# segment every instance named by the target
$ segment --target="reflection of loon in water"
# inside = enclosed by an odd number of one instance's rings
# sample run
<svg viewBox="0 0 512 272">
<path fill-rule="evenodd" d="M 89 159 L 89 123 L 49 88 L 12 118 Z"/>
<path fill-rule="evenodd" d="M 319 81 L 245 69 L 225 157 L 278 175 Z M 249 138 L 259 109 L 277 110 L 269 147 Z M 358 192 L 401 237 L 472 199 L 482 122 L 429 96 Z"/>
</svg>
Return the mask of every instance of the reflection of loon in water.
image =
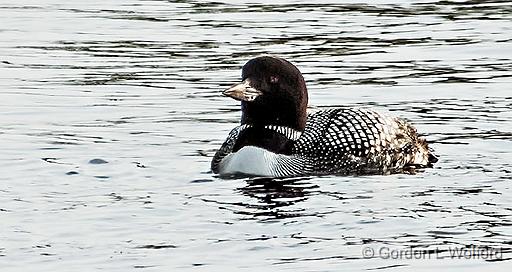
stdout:
<svg viewBox="0 0 512 272">
<path fill-rule="evenodd" d="M 371 110 L 355 108 L 340 108 L 324 110 L 309 114 L 307 112 L 308 94 L 302 74 L 294 65 L 283 59 L 267 56 L 263 56 L 251 60 L 244 65 L 242 72 L 242 82 L 226 90 L 224 94 L 241 101 L 242 111 L 241 125 L 232 130 L 227 139 L 212 159 L 212 169 L 215 173 L 226 174 L 242 173 L 250 175 L 280 177 L 316 174 L 382 173 L 397 172 L 410 166 L 427 167 L 438 160 L 429 150 L 426 141 L 418 136 L 415 128 L 402 119 L 388 116 Z"/>
<path fill-rule="evenodd" d="M 270 218 L 287 218 L 304 216 L 316 214 L 308 214 L 304 209 L 290 208 L 283 209 L 286 207 L 290 207 L 297 203 L 307 200 L 308 198 L 318 186 L 306 181 L 311 178 L 303 177 L 298 178 L 282 178 L 278 179 L 270 178 L 252 178 L 247 181 L 247 185 L 238 189 L 243 195 L 257 199 L 258 204 L 254 205 L 243 203 L 242 205 L 248 208 L 256 208 L 252 212 L 248 211 L 243 212 L 257 217 Z"/>
</svg>

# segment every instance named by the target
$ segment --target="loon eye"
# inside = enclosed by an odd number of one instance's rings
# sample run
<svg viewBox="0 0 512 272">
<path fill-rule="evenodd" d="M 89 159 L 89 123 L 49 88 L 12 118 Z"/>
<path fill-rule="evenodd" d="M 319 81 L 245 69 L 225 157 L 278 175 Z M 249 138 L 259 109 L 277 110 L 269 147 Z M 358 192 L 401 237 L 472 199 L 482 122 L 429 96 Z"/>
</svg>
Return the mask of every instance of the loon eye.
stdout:
<svg viewBox="0 0 512 272">
<path fill-rule="evenodd" d="M 277 76 L 270 76 L 270 83 L 278 83 L 279 79 L 279 77 Z"/>
</svg>

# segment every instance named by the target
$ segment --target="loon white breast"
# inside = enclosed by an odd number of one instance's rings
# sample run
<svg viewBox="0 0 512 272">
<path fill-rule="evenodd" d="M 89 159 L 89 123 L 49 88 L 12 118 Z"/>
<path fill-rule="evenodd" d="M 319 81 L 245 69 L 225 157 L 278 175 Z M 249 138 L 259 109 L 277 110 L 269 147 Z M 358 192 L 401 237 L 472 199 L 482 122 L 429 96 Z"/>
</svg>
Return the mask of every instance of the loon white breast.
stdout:
<svg viewBox="0 0 512 272">
<path fill-rule="evenodd" d="M 242 110 L 241 125 L 234 128 L 213 158 L 211 166 L 213 172 L 223 175 L 236 174 L 277 177 L 323 174 L 382 173 L 397 171 L 409 166 L 422 167 L 429 167 L 438 160 L 431 152 L 425 140 L 417 135 L 415 128 L 404 120 L 367 109 L 357 108 L 335 108 L 307 114 L 308 95 L 305 82 L 301 73 L 294 65 L 284 59 L 268 56 L 261 56 L 248 61 L 242 68 L 242 82 L 231 87 L 222 93 L 240 101 Z"/>
</svg>

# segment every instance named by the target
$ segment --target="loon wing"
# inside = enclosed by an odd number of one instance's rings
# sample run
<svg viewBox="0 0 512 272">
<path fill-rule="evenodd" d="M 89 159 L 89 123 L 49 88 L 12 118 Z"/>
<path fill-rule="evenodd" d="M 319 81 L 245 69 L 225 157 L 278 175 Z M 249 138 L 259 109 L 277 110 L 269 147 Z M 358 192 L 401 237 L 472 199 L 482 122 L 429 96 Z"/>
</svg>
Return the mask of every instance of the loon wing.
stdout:
<svg viewBox="0 0 512 272">
<path fill-rule="evenodd" d="M 398 169 L 410 165 L 418 165 L 425 166 L 429 165 L 429 151 L 425 140 L 418 137 L 415 129 L 403 119 L 389 116 L 372 110 L 355 108 L 337 108 L 318 111 L 309 115 L 305 130 L 302 136 L 296 143 L 294 147 L 294 153 L 307 157 L 314 161 L 315 172 L 324 173 L 338 173 L 359 171 L 370 172 Z"/>
<path fill-rule="evenodd" d="M 231 131 L 228 135 L 228 136 L 220 148 L 215 154 L 212 160 L 211 164 L 211 168 L 214 173 L 219 173 L 220 164 L 223 159 L 227 156 L 232 153 L 234 146 L 239 135 L 245 128 L 245 126 L 244 125 L 240 125 L 231 130 Z"/>
</svg>

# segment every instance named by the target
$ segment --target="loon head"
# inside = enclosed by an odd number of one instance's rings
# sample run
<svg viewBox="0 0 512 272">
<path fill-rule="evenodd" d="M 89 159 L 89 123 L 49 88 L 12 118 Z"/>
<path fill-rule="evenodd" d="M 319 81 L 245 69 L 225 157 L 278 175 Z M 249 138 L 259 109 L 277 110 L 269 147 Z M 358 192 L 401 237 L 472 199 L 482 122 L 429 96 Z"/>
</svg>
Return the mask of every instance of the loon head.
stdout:
<svg viewBox="0 0 512 272">
<path fill-rule="evenodd" d="M 235 85 L 224 91 L 223 94 L 235 99 L 241 101 L 242 113 L 241 123 L 256 126 L 276 125 L 288 127 L 303 132 L 306 123 L 308 96 L 304 79 L 300 71 L 291 63 L 283 59 L 270 56 L 262 56 L 250 60 L 243 66 L 242 73 L 242 82 Z"/>
</svg>

